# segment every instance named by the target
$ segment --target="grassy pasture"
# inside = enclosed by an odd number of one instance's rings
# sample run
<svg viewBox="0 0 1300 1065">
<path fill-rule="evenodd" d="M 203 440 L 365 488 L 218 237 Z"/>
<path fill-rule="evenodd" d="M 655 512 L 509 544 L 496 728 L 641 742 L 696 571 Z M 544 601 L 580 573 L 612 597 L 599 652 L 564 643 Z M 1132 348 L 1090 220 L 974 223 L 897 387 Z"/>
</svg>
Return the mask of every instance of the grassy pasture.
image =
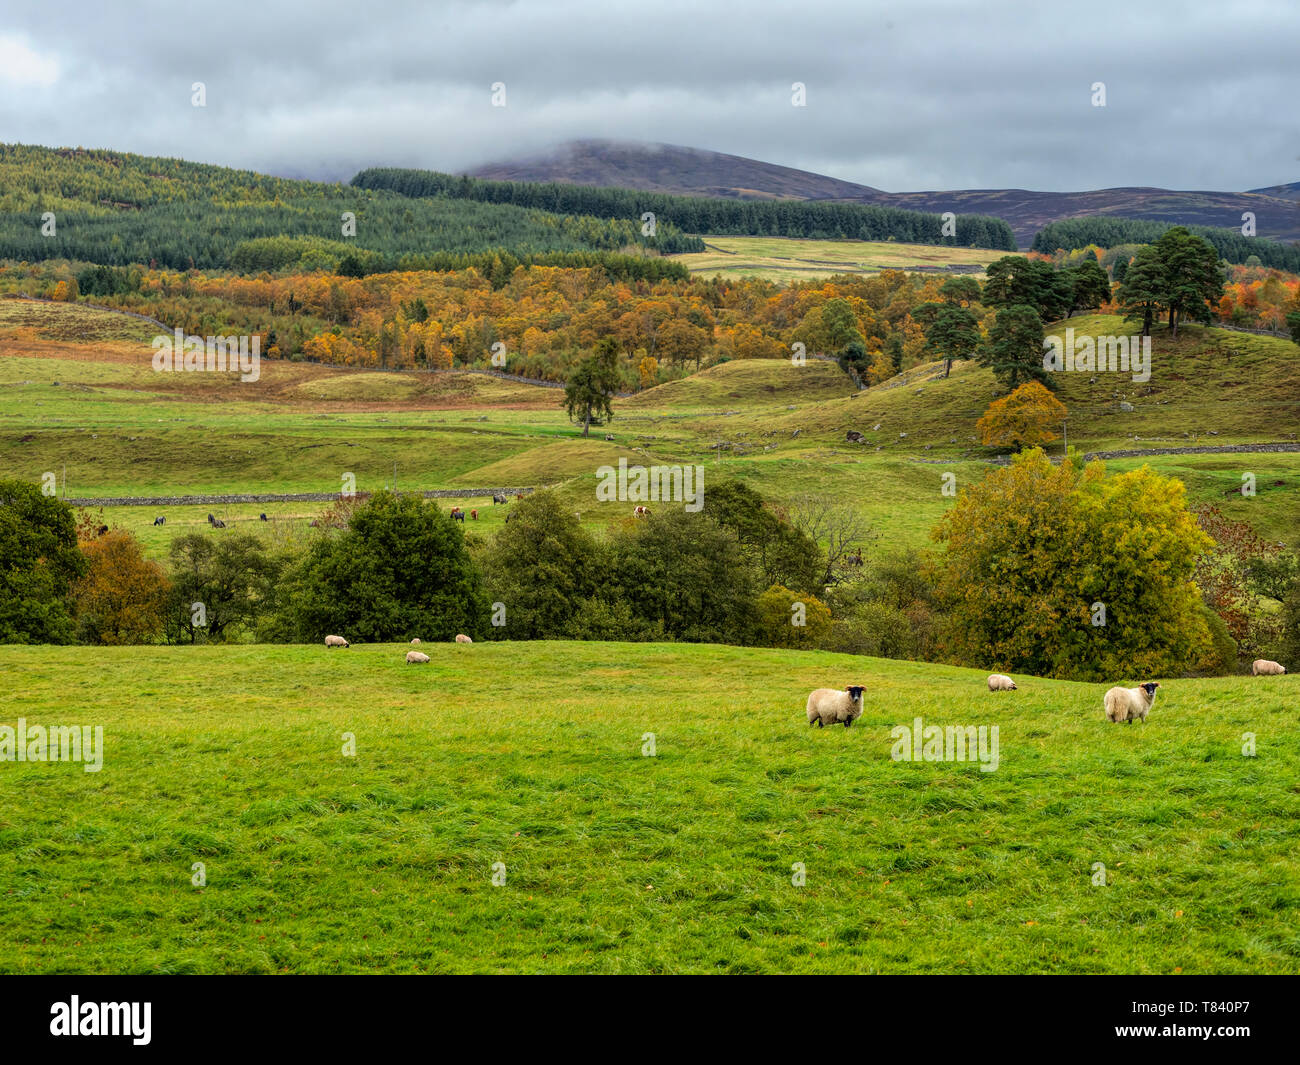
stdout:
<svg viewBox="0 0 1300 1065">
<path fill-rule="evenodd" d="M 990 695 L 977 671 L 831 655 L 715 646 L 503 643 L 429 646 L 430 666 L 405 666 L 405 645 L 355 646 L 345 651 L 289 646 L 112 649 L 87 668 L 85 649 L 5 647 L 0 654 L 9 693 L 1 724 L 103 724 L 106 756 L 98 774 L 71 763 L 0 762 L 0 972 L 907 972 L 1164 973 L 1299 972 L 1300 731 L 1294 677 L 1166 681 L 1147 725 L 1115 726 L 1102 721 L 1101 686 L 1023 679 L 1020 692 Z M 983 773 L 975 762 L 893 762 L 891 729 L 919 717 L 927 724 L 999 726 L 999 768 Z M 802 703 L 812 686 L 866 683 L 867 709 L 853 729 L 808 729 Z M 1258 757 L 1242 757 L 1242 733 L 1256 734 Z M 206 865 L 206 887 L 192 886 L 194 862 Z M 805 863 L 806 886 L 792 885 L 793 863 Z M 644 733 L 655 733 L 656 756 L 642 756 Z M 494 862 L 505 863 L 506 884 L 492 886 Z M 355 735 L 356 757 L 343 756 L 344 732 Z M 1107 886 L 1093 886 L 1097 862 L 1105 863 Z"/>
<path fill-rule="evenodd" d="M 692 273 L 711 277 L 715 274 L 730 278 L 757 277 L 781 283 L 817 279 L 838 274 L 872 274 L 887 269 L 938 268 L 954 265 L 983 267 L 1008 253 L 1000 251 L 887 242 L 764 237 L 707 236 L 705 252 L 679 254 L 671 257 L 685 264 Z"/>
</svg>

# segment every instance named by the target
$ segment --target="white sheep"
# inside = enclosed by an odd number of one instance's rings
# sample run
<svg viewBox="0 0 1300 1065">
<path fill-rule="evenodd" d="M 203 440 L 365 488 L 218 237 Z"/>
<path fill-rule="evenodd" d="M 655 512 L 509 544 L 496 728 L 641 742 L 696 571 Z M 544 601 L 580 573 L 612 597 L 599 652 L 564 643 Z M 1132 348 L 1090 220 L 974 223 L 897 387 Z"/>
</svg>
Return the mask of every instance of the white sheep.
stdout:
<svg viewBox="0 0 1300 1065">
<path fill-rule="evenodd" d="M 407 664 L 420 664 L 427 663 L 431 660 L 428 655 L 417 651 L 408 651 L 405 656 Z"/>
<path fill-rule="evenodd" d="M 820 728 L 828 724 L 843 723 L 846 729 L 862 714 L 862 702 L 864 686 L 854 685 L 841 690 L 823 688 L 812 691 L 807 700 L 807 716 L 810 727 L 815 724 Z"/>
<path fill-rule="evenodd" d="M 1104 702 L 1107 720 L 1116 723 L 1126 722 L 1130 724 L 1137 718 L 1145 722 L 1153 702 L 1156 690 L 1161 686 L 1155 682 L 1146 682 L 1134 688 L 1113 687 L 1106 692 Z"/>
<path fill-rule="evenodd" d="M 349 646 L 348 641 L 342 637 L 335 635 L 327 635 L 324 642 L 326 647 L 343 647 L 345 648 Z"/>
<path fill-rule="evenodd" d="M 989 692 L 1013 690 L 1018 690 L 1015 682 L 1008 676 L 1001 674 L 993 674 L 988 677 L 987 683 Z"/>
<path fill-rule="evenodd" d="M 1252 675 L 1256 676 L 1275 675 L 1285 675 L 1286 669 L 1277 662 L 1269 660 L 1260 659 L 1256 660 L 1252 663 Z"/>
<path fill-rule="evenodd" d="M 414 638 L 409 642 L 413 645 L 419 645 L 422 641 L 418 638 Z"/>
<path fill-rule="evenodd" d="M 458 634 L 455 638 L 455 642 L 459 643 L 468 644 L 473 642 L 471 638 L 463 634 Z"/>
</svg>

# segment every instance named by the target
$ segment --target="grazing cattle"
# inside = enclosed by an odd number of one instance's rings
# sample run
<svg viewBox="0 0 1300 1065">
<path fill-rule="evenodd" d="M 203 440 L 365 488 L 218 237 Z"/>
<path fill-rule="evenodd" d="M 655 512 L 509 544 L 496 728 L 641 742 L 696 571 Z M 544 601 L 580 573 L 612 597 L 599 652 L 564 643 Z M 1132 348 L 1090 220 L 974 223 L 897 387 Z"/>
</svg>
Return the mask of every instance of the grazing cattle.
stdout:
<svg viewBox="0 0 1300 1065">
<path fill-rule="evenodd" d="M 98 527 L 96 535 L 99 537 L 101 537 L 106 534 L 109 530 L 109 526 L 105 524 Z"/>
<path fill-rule="evenodd" d="M 165 525 L 166 520 L 165 516 L 159 516 L 154 519 L 152 524 L 155 526 Z"/>
<path fill-rule="evenodd" d="M 268 516 L 264 512 L 259 515 L 259 520 L 263 522 L 269 521 Z"/>
<path fill-rule="evenodd" d="M 477 509 L 472 509 L 470 512 L 470 516 L 471 520 L 478 521 L 478 513 Z"/>
<path fill-rule="evenodd" d="M 225 523 L 219 519 L 216 518 L 213 514 L 209 514 L 206 519 L 213 528 L 226 528 Z"/>
<path fill-rule="evenodd" d="M 636 518 L 642 518 L 650 516 L 651 512 L 650 508 L 642 505 L 637 505 L 634 509 L 633 516 Z"/>
<path fill-rule="evenodd" d="M 846 433 L 846 438 L 847 442 L 862 442 L 864 438 L 862 433 L 859 431 L 851 430 Z"/>
<path fill-rule="evenodd" d="M 864 564 L 862 556 L 861 549 L 860 549 L 855 553 L 857 554 L 847 555 L 844 561 L 846 565 L 860 567 Z"/>
<path fill-rule="evenodd" d="M 522 500 L 525 496 L 521 493 L 516 493 L 515 498 L 518 500 Z"/>
<path fill-rule="evenodd" d="M 458 507 L 451 512 L 451 517 L 453 521 L 459 521 L 463 523 L 465 520 L 465 514 Z"/>
<path fill-rule="evenodd" d="M 501 504 L 507 504 L 508 500 L 507 496 L 503 494 L 493 494 L 492 499 L 494 505 Z"/>
</svg>

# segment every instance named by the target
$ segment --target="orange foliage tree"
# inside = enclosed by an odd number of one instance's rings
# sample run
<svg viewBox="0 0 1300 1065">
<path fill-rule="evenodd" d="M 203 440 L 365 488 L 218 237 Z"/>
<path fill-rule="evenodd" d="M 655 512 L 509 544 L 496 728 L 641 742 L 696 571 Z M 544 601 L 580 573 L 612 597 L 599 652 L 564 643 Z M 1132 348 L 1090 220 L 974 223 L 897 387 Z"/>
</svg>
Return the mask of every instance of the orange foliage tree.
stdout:
<svg viewBox="0 0 1300 1065">
<path fill-rule="evenodd" d="M 1020 386 L 1007 396 L 994 401 L 976 424 L 984 445 L 997 446 L 1012 446 L 1018 449 L 1042 445 L 1058 438 L 1052 427 L 1064 420 L 1068 412 L 1066 407 L 1043 385 L 1035 380 Z"/>
<path fill-rule="evenodd" d="M 110 530 L 80 544 L 80 549 L 89 564 L 88 570 L 72 590 L 79 639 L 83 642 L 113 645 L 144 643 L 157 639 L 162 633 L 169 582 L 161 567 L 156 563 L 145 559 L 139 543 L 130 533 L 123 530 Z"/>
</svg>

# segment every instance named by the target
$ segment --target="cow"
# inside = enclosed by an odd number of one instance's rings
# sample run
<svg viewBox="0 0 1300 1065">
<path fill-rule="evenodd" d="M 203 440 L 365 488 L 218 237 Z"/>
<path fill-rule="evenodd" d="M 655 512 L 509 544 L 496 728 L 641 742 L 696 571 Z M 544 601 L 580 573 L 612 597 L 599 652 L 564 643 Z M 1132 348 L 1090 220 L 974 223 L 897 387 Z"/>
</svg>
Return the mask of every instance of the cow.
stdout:
<svg viewBox="0 0 1300 1065">
<path fill-rule="evenodd" d="M 506 494 L 494 493 L 492 497 L 493 505 L 502 504 L 508 504 L 508 499 Z"/>
<path fill-rule="evenodd" d="M 160 515 L 154 519 L 152 525 L 157 526 L 165 525 L 166 517 Z"/>
<path fill-rule="evenodd" d="M 478 513 L 477 509 L 471 509 L 470 514 L 471 520 L 478 521 Z"/>
<path fill-rule="evenodd" d="M 642 505 L 637 505 L 634 509 L 633 516 L 636 518 L 642 518 L 650 516 L 651 512 L 650 508 Z"/>
</svg>

